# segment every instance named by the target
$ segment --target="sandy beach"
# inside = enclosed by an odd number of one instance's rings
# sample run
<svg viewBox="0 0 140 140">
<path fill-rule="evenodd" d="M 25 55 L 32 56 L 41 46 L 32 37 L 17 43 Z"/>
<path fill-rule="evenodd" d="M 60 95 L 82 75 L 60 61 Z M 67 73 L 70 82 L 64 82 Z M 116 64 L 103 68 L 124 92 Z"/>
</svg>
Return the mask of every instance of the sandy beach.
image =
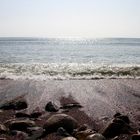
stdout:
<svg viewBox="0 0 140 140">
<path fill-rule="evenodd" d="M 96 127 L 96 129 L 100 130 L 102 126 L 106 125 L 106 124 L 112 117 L 116 112 L 120 112 L 129 116 L 131 120 L 137 128 L 140 124 L 140 80 L 132 79 L 102 79 L 100 80 L 52 80 L 44 81 L 22 80 L 0 80 L 0 105 L 6 102 L 21 96 L 26 98 L 29 106 L 28 108 L 28 112 L 31 112 L 38 107 L 43 110 L 47 102 L 51 101 L 55 102 L 58 106 L 66 102 L 78 102 L 84 107 L 77 111 L 78 114 L 76 115 L 76 111 L 70 111 L 69 114 L 79 120 L 79 116 L 85 121 L 80 123 L 88 123 L 92 128 Z"/>
</svg>

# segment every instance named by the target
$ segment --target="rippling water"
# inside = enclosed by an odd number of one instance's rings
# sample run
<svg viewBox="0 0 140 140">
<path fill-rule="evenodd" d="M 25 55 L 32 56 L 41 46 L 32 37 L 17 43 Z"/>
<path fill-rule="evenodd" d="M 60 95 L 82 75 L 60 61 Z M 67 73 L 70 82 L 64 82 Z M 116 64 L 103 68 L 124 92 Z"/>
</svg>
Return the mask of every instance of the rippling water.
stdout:
<svg viewBox="0 0 140 140">
<path fill-rule="evenodd" d="M 107 78 L 140 78 L 140 38 L 116 38 L 94 39 L 69 39 L 47 38 L 0 38 L 0 78 L 28 78 L 33 79 L 37 78 L 46 79 L 84 79 Z"/>
</svg>

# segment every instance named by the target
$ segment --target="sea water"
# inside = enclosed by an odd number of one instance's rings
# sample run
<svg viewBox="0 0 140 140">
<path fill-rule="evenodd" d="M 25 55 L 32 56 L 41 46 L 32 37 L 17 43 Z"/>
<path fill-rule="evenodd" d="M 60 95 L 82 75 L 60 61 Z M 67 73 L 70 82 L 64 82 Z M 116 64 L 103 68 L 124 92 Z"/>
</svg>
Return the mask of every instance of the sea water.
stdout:
<svg viewBox="0 0 140 140">
<path fill-rule="evenodd" d="M 0 79 L 5 78 L 16 79 L 20 78 L 29 79 L 64 79 L 89 79 L 112 78 L 140 78 L 140 38 L 98 38 L 96 39 L 78 38 L 73 39 L 71 38 L 15 38 L 17 37 L 12 38 L 8 38 L 0 38 Z"/>
</svg>

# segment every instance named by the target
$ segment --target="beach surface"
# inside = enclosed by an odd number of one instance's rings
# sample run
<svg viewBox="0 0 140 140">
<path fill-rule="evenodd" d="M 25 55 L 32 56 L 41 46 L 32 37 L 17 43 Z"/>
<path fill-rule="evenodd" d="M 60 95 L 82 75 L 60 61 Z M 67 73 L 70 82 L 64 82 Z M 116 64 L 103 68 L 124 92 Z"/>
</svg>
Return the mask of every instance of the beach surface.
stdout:
<svg viewBox="0 0 140 140">
<path fill-rule="evenodd" d="M 86 123 L 99 130 L 111 119 L 116 112 L 120 112 L 129 116 L 131 120 L 137 128 L 140 124 L 140 80 L 132 79 L 101 79 L 99 80 L 51 80 L 45 81 L 23 80 L 0 80 L 0 105 L 8 101 L 15 99 L 19 97 L 24 97 L 27 101 L 29 106 L 28 108 L 28 112 L 31 112 L 37 108 L 40 108 L 40 110 L 44 110 L 45 105 L 50 101 L 55 102 L 58 106 L 65 103 L 69 103 L 78 102 L 84 107 L 75 111 L 71 111 L 67 113 L 79 120 L 82 120 L 81 123 Z"/>
</svg>

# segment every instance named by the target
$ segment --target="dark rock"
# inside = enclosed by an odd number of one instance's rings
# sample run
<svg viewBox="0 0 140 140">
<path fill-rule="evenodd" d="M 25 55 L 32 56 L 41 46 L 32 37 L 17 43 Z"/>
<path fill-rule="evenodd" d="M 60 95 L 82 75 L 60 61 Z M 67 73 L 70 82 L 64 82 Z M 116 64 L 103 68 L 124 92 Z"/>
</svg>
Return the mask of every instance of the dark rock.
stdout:
<svg viewBox="0 0 140 140">
<path fill-rule="evenodd" d="M 25 137 L 26 139 L 28 136 L 28 134 L 24 132 L 15 130 L 12 130 L 10 133 L 10 135 L 14 136 L 19 135 L 21 135 Z"/>
<path fill-rule="evenodd" d="M 51 112 L 57 112 L 59 110 L 58 106 L 54 104 L 54 103 L 50 101 L 50 103 L 49 101 L 45 107 L 45 110 Z"/>
<path fill-rule="evenodd" d="M 67 109 L 78 108 L 82 108 L 82 106 L 78 103 L 68 103 L 70 104 L 65 104 L 60 108 L 63 109 Z"/>
<path fill-rule="evenodd" d="M 27 105 L 26 101 L 22 100 L 20 101 L 13 101 L 3 104 L 0 108 L 0 109 L 5 110 L 12 110 L 10 109 L 17 110 L 26 109 L 28 105 Z"/>
<path fill-rule="evenodd" d="M 14 109 L 14 104 L 10 102 L 3 104 L 0 108 L 0 109 L 5 110 L 9 110 Z"/>
<path fill-rule="evenodd" d="M 77 121 L 72 117 L 68 115 L 64 114 L 55 114 L 57 115 L 52 115 L 46 122 L 44 126 L 45 132 L 47 134 L 54 132 L 56 132 L 58 128 L 63 127 L 70 135 L 73 131 L 73 130 L 77 128 L 78 126 Z"/>
<path fill-rule="evenodd" d="M 74 135 L 77 139 L 81 140 L 85 140 L 87 137 L 88 136 L 95 133 L 96 132 L 90 129 L 85 129 L 87 130 L 79 131 L 75 132 Z"/>
<path fill-rule="evenodd" d="M 88 136 L 87 137 L 85 140 L 106 140 L 106 139 L 102 134 L 96 133 L 94 134 L 92 134 Z"/>
<path fill-rule="evenodd" d="M 35 140 L 41 137 L 44 131 L 44 129 L 40 127 L 29 127 L 31 128 L 27 128 L 27 132 L 29 133 L 29 137 L 28 140 Z"/>
<path fill-rule="evenodd" d="M 132 140 L 140 140 L 140 134 L 135 134 L 133 135 L 132 136 Z"/>
<path fill-rule="evenodd" d="M 0 134 L 5 134 L 7 130 L 6 126 L 2 124 L 0 124 Z"/>
<path fill-rule="evenodd" d="M 128 133 L 129 133 L 130 126 L 127 124 L 122 120 L 117 118 L 118 119 L 114 119 L 104 130 L 102 134 L 107 138 L 112 138 L 121 134 Z"/>
<path fill-rule="evenodd" d="M 30 118 L 37 118 L 41 116 L 42 114 L 42 112 L 36 111 L 30 114 Z"/>
<path fill-rule="evenodd" d="M 17 112 L 15 115 L 16 118 L 29 118 L 30 116 L 31 115 L 21 112 Z"/>
<path fill-rule="evenodd" d="M 15 102 L 14 107 L 15 110 L 19 110 L 26 109 L 28 106 L 26 102 L 27 101 L 22 100 L 24 101 L 19 101 Z"/>
<path fill-rule="evenodd" d="M 66 137 L 71 135 L 62 127 L 60 127 L 59 129 L 58 127 L 57 133 L 58 135 Z"/>
<path fill-rule="evenodd" d="M 22 131 L 26 131 L 28 127 L 32 127 L 35 126 L 35 122 L 27 119 L 25 120 L 15 120 L 10 122 L 9 127 L 10 130 L 17 130 Z"/>
<path fill-rule="evenodd" d="M 129 124 L 130 122 L 129 117 L 125 115 L 120 115 L 115 118 L 118 118 L 122 120 L 126 123 Z"/>
<path fill-rule="evenodd" d="M 121 113 L 117 112 L 113 117 L 115 118 L 121 115 Z"/>
</svg>

